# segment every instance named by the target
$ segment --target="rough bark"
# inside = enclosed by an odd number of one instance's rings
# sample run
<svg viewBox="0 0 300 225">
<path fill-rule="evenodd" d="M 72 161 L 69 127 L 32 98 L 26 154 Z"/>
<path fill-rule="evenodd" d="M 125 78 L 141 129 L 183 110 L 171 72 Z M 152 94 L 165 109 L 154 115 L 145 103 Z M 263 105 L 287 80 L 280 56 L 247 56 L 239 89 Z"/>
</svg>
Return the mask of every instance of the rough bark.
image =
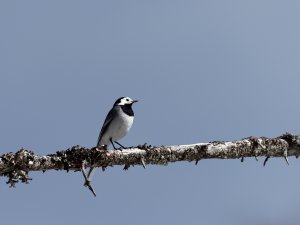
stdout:
<svg viewBox="0 0 300 225">
<path fill-rule="evenodd" d="M 124 169 L 128 169 L 132 165 L 140 165 L 145 167 L 148 164 L 165 165 L 171 162 L 184 161 L 198 161 L 204 159 L 242 159 L 245 157 L 256 157 L 265 156 L 267 159 L 271 157 L 283 157 L 287 160 L 287 156 L 294 156 L 298 157 L 300 154 L 300 135 L 285 134 L 277 138 L 253 137 L 245 138 L 239 141 L 226 142 L 220 141 L 215 141 L 208 143 L 202 143 L 186 145 L 170 146 L 160 146 L 158 147 L 144 144 L 136 147 L 132 147 L 124 150 L 108 151 L 102 149 L 94 148 L 90 149 L 78 146 L 75 146 L 66 150 L 58 151 L 54 154 L 50 154 L 46 156 L 41 156 L 35 155 L 32 151 L 21 149 L 15 153 L 7 153 L 0 156 L 0 175 L 8 178 L 7 183 L 11 186 L 20 181 L 26 183 L 31 179 L 27 174 L 31 171 L 62 170 L 71 170 L 80 171 L 83 166 L 92 166 L 105 168 L 109 166 L 120 165 L 124 165 Z"/>
</svg>

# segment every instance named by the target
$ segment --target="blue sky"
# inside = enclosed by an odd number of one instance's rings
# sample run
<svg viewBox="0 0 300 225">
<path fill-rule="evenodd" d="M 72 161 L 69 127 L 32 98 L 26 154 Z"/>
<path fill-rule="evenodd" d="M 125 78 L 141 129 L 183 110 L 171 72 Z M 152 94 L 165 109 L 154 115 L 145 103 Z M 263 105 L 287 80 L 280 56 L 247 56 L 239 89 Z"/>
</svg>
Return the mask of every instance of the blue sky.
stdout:
<svg viewBox="0 0 300 225">
<path fill-rule="evenodd" d="M 276 137 L 286 132 L 299 133 L 300 42 L 300 3 L 296 1 L 188 1 L 31 1 L 0 1 L 0 100 L 1 104 L 0 125 L 0 149 L 2 153 L 16 151 L 22 147 L 44 155 L 76 145 L 91 147 L 95 145 L 102 124 L 107 112 L 118 97 L 127 96 L 141 100 L 133 107 L 137 118 L 131 131 L 120 143 L 128 146 L 140 144 L 164 145 L 187 144 L 217 140 L 236 140 L 250 136 Z M 6 224 L 76 224 L 153 224 L 260 225 L 299 224 L 300 190 L 299 160 L 293 159 L 288 167 L 282 159 L 271 159 L 264 169 L 262 157 L 258 162 L 251 158 L 242 163 L 238 160 L 204 160 L 197 164 L 184 162 L 163 166 L 134 167 L 125 172 L 119 167 L 110 168 L 104 173 L 97 169 L 93 184 L 98 195 L 96 199 L 84 186 L 81 173 L 54 171 L 31 173 L 33 180 L 29 185 L 20 184 L 14 189 L 9 189 L 2 178 L 0 185 L 2 222 Z"/>
</svg>

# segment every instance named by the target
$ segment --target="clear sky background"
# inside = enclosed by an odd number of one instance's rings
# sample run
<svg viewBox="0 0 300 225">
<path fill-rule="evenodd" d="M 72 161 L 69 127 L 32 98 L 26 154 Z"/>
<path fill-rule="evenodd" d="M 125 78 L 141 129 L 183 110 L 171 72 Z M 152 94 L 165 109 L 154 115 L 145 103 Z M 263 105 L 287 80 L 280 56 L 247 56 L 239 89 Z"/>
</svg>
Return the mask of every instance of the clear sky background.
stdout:
<svg viewBox="0 0 300 225">
<path fill-rule="evenodd" d="M 250 136 L 276 137 L 286 132 L 299 133 L 300 35 L 300 1 L 259 0 L 245 1 L 202 0 L 100 1 L 55 0 L 51 1 L 4 1 L 0 2 L 0 152 L 16 151 L 23 147 L 43 156 L 78 144 L 87 147 L 95 146 L 104 118 L 116 99 L 121 96 L 128 96 L 141 101 L 134 106 L 136 117 L 132 131 L 120 142 L 128 146 L 141 144 L 164 145 L 187 144 L 217 140 L 237 140 Z M 248 158 L 243 164 L 238 160 L 203 160 L 196 166 L 192 163 L 185 162 L 162 166 L 134 167 L 125 172 L 121 167 L 110 168 L 104 173 L 99 170 L 95 173 L 93 185 L 98 195 L 96 199 L 84 186 L 81 173 L 60 171 L 36 172 L 30 174 L 33 179 L 29 185 L 18 184 L 16 189 L 10 189 L 2 177 L 0 184 L 0 200 L 1 224 L 43 224 L 47 225 L 118 224 L 151 224 L 260 225 L 298 225 L 300 221 L 300 161 L 292 158 L 288 167 L 283 159 L 270 159 L 265 169 L 262 165 L 264 159 Z"/>
</svg>

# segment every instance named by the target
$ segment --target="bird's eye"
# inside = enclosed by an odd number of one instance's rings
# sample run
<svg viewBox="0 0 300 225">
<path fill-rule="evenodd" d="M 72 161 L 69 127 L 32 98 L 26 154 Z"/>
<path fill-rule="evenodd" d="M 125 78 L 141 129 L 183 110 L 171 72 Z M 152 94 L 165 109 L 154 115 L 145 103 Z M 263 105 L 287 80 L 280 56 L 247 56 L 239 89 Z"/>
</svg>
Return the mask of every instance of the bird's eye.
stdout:
<svg viewBox="0 0 300 225">
<path fill-rule="evenodd" d="M 129 101 L 129 99 L 126 99 L 126 101 Z"/>
</svg>

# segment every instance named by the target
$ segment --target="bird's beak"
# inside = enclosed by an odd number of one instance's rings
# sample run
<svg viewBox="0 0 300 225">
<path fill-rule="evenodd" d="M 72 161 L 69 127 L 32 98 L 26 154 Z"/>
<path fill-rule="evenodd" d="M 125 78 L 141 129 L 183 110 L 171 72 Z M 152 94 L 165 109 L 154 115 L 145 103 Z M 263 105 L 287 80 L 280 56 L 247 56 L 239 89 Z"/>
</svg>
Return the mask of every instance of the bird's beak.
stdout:
<svg viewBox="0 0 300 225">
<path fill-rule="evenodd" d="M 134 103 L 138 102 L 138 100 L 133 100 L 132 103 Z"/>
</svg>

